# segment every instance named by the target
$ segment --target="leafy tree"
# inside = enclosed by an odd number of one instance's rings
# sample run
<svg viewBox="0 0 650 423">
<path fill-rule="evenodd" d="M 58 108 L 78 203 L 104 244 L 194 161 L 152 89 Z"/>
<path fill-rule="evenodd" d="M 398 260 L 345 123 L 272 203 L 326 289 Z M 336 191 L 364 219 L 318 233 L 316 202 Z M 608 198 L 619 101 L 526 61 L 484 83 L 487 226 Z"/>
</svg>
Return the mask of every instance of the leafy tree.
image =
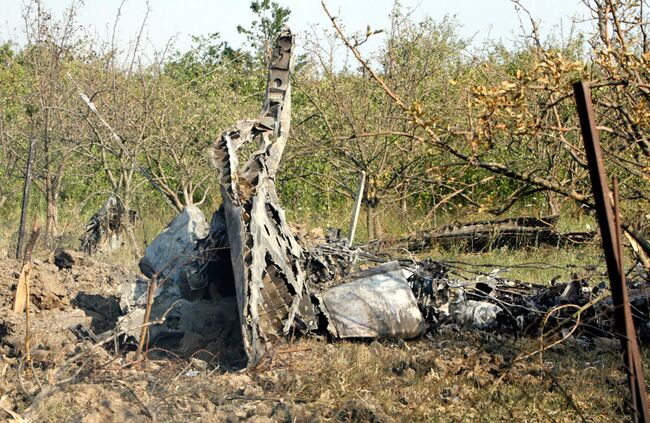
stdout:
<svg viewBox="0 0 650 423">
<path fill-rule="evenodd" d="M 611 174 L 618 175 L 621 181 L 624 210 L 628 220 L 623 226 L 628 234 L 650 254 L 650 245 L 643 233 L 648 227 L 647 218 L 643 216 L 636 223 L 634 217 L 647 211 L 650 196 L 647 172 L 650 156 L 650 143 L 647 135 L 650 122 L 648 99 L 650 94 L 648 40 L 646 36 L 648 13 L 642 0 L 627 0 L 612 2 L 584 1 L 592 15 L 594 29 L 587 54 L 574 54 L 580 51 L 571 40 L 561 48 L 540 39 L 535 22 L 531 17 L 532 27 L 529 42 L 521 51 L 530 55 L 529 67 L 519 69 L 516 64 L 521 55 L 514 54 L 504 65 L 484 60 L 477 69 L 488 77 L 467 85 L 468 89 L 461 93 L 466 100 L 466 106 L 456 126 L 436 126 L 437 114 L 434 110 L 437 104 L 422 100 L 412 101 L 405 95 L 398 92 L 396 84 L 371 66 L 359 53 L 354 44 L 332 17 L 336 30 L 377 85 L 415 126 L 421 140 L 447 158 L 450 165 L 455 161 L 486 174 L 512 188 L 497 193 L 486 201 L 488 210 L 495 206 L 498 211 L 538 192 L 550 193 L 592 208 L 589 180 L 572 93 L 572 82 L 578 79 L 588 80 L 593 88 L 595 105 L 603 150 Z"/>
<path fill-rule="evenodd" d="M 265 67 L 270 58 L 272 44 L 274 40 L 286 24 L 291 13 L 290 8 L 281 7 L 277 2 L 269 0 L 253 0 L 250 5 L 250 9 L 254 14 L 256 18 L 252 22 L 249 28 L 239 25 L 237 27 L 238 32 L 246 35 L 248 43 L 253 50 L 256 58 L 261 65 Z"/>
<path fill-rule="evenodd" d="M 298 79 L 298 96 L 304 96 L 309 102 L 301 109 L 296 108 L 298 121 L 306 120 L 310 125 L 298 124 L 294 133 L 300 149 L 307 145 L 317 152 L 306 155 L 296 169 L 300 169 L 307 184 L 351 198 L 355 194 L 359 171 L 367 174 L 367 188 L 364 194 L 369 237 L 382 236 L 381 209 L 398 205 L 404 213 L 408 207 L 437 191 L 441 185 L 428 176 L 428 172 L 440 160 L 421 140 L 419 130 L 412 122 L 400 116 L 401 111 L 368 76 L 365 70 L 345 66 L 341 69 L 332 54 L 336 40 L 324 41 L 320 38 L 313 38 L 307 47 L 312 67 L 305 67 Z M 466 44 L 456 33 L 456 23 L 450 18 L 438 23 L 429 18 L 415 23 L 396 6 L 391 16 L 391 26 L 386 35 L 385 45 L 374 59 L 379 65 L 381 75 L 401 94 L 413 102 L 420 100 L 436 106 L 441 121 L 454 114 L 457 87 L 449 86 L 448 81 L 464 71 L 461 53 Z M 293 173 L 287 164 L 288 172 Z"/>
</svg>

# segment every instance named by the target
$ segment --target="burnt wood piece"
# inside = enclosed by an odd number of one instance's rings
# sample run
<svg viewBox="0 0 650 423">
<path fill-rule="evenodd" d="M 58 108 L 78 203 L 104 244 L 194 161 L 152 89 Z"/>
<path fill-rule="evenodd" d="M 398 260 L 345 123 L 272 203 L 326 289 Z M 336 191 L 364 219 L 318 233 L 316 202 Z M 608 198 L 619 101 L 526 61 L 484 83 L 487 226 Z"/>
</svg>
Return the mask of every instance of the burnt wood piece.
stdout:
<svg viewBox="0 0 650 423">
<path fill-rule="evenodd" d="M 515 248 L 545 244 L 553 246 L 560 246 L 583 243 L 591 241 L 596 233 L 592 232 L 575 232 L 563 234 L 557 231 L 555 226 L 559 216 L 552 216 L 543 218 L 525 217 L 449 225 L 441 227 L 431 232 L 425 233 L 406 239 L 407 248 L 411 251 L 421 251 L 436 245 L 440 245 L 446 248 L 460 247 L 470 251 L 480 251 L 507 246 Z"/>
</svg>

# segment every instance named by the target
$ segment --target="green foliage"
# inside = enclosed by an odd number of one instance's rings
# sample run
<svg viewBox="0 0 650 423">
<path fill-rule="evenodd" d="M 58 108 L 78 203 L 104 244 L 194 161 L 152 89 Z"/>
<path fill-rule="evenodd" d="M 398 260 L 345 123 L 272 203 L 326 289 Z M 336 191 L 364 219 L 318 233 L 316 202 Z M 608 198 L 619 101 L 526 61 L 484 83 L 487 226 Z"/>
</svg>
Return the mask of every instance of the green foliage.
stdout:
<svg viewBox="0 0 650 423">
<path fill-rule="evenodd" d="M 194 46 L 187 52 L 176 52 L 170 60 L 164 64 L 163 72 L 179 82 L 184 81 L 192 81 L 207 73 L 216 71 L 217 69 L 227 67 L 231 69 L 235 69 L 243 75 L 254 68 L 253 59 L 251 54 L 240 49 L 236 49 L 230 46 L 227 41 L 222 41 L 219 33 L 214 33 L 206 36 L 192 36 Z"/>
<path fill-rule="evenodd" d="M 569 83 L 582 76 L 604 84 L 593 96 L 608 113 L 601 113 L 602 137 L 613 173 L 621 178 L 628 209 L 638 214 L 647 209 L 648 154 L 645 150 L 650 119 L 647 96 L 650 56 L 635 45 L 621 54 L 620 40 L 576 35 L 563 39 L 525 41 L 512 47 L 493 42 L 477 52 L 458 32 L 459 23 L 452 18 L 416 20 L 397 4 L 390 15 L 390 27 L 381 33 L 368 30 L 350 38 L 356 42 L 372 37 L 383 37 L 368 63 L 393 94 L 389 95 L 354 58 L 339 55 L 348 49 L 331 31 L 307 34 L 293 77 L 291 135 L 277 180 L 283 202 L 295 216 L 321 216 L 332 225 L 345 221 L 362 170 L 368 177 L 363 199 L 367 221 L 361 232 L 368 238 L 380 235 L 382 223 L 391 234 L 416 230 L 413 215 L 423 227 L 456 215 L 466 217 L 473 213 L 507 214 L 511 207 L 543 213 L 561 208 L 561 198 L 584 199 L 589 187 Z M 142 66 L 138 56 L 120 57 L 119 52 L 87 42 L 75 29 L 47 19 L 31 21 L 27 28 L 39 28 L 25 46 L 0 44 L 0 208 L 17 208 L 28 141 L 32 135 L 39 142 L 34 183 L 40 196 L 32 206 L 51 214 L 51 204 L 79 205 L 66 215 L 87 217 L 113 192 L 132 208 L 165 208 L 164 197 L 178 208 L 199 202 L 213 207 L 219 202 L 216 175 L 208 157 L 213 142 L 237 121 L 258 116 L 266 85 L 268 56 L 272 40 L 287 22 L 291 11 L 270 0 L 251 1 L 252 25 L 237 29 L 248 38 L 244 48 L 235 48 L 217 33 L 194 37 L 192 48 Z M 80 90 L 93 100 L 98 117 L 77 97 Z M 152 177 L 162 193 L 155 189 L 145 175 Z M 398 106 L 391 96 L 399 97 L 405 106 Z"/>
<path fill-rule="evenodd" d="M 264 65 L 269 61 L 271 45 L 273 41 L 286 24 L 291 13 L 290 8 L 281 7 L 277 2 L 269 0 L 253 0 L 249 6 L 255 17 L 249 28 L 239 25 L 237 27 L 238 32 L 246 35 L 249 44 L 259 62 Z"/>
</svg>

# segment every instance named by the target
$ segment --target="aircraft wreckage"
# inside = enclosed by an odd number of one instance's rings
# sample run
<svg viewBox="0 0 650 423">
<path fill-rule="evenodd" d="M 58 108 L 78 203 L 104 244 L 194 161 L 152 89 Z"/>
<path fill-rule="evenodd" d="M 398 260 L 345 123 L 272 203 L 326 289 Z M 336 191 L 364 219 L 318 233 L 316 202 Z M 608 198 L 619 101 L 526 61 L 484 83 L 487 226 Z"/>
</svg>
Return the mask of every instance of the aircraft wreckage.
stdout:
<svg viewBox="0 0 650 423">
<path fill-rule="evenodd" d="M 590 302 L 608 289 L 601 283 L 592 288 L 584 281 L 576 280 L 551 286 L 526 284 L 501 278 L 496 274 L 485 275 L 472 282 L 451 279 L 449 266 L 435 262 L 394 261 L 351 247 L 348 241 L 330 233 L 325 243 L 306 248 L 295 237 L 287 222 L 276 191 L 275 179 L 289 133 L 291 114 L 291 75 L 293 62 L 294 36 L 287 28 L 278 36 L 272 54 L 262 112 L 257 119 L 240 121 L 223 133 L 213 149 L 213 161 L 218 171 L 223 202 L 209 224 L 197 206 L 187 206 L 148 247 L 139 267 L 157 286 L 150 319 L 163 322 L 151 328 L 149 342 L 167 347 L 169 339 L 181 340 L 177 351 L 191 353 L 218 344 L 225 353 L 241 347 L 248 367 L 256 366 L 272 355 L 274 345 L 296 334 L 323 333 L 335 338 L 412 338 L 424 334 L 427 329 L 447 323 L 484 330 L 496 329 L 512 333 L 528 333 L 538 327 L 547 312 L 561 303 L 583 304 L 593 319 L 589 328 L 594 336 L 602 336 L 609 331 L 611 307 L 607 301 L 597 304 Z M 119 323 L 123 331 L 142 324 L 148 281 L 141 280 L 124 286 L 120 304 L 125 315 Z M 647 310 L 650 284 L 644 282 L 633 289 L 639 310 Z M 382 263 L 358 273 L 352 273 L 355 261 Z M 650 335 L 650 322 L 643 318 L 640 327 L 642 339 Z M 555 320 L 569 321 L 573 317 L 558 315 Z M 137 339 L 139 330 L 128 333 Z"/>
<path fill-rule="evenodd" d="M 299 319 L 306 330 L 316 328 L 315 314 L 307 288 L 303 260 L 303 251 L 289 229 L 276 192 L 275 177 L 287 140 L 290 126 L 291 98 L 290 76 L 293 64 L 294 37 L 288 30 L 278 36 L 271 60 L 265 99 L 261 115 L 257 120 L 239 122 L 232 128 L 224 132 L 213 151 L 213 160 L 220 173 L 220 184 L 231 259 L 245 350 L 251 362 L 256 363 L 264 353 L 267 345 L 277 338 L 288 334 Z M 246 160 L 241 151 L 251 146 L 254 150 Z"/>
<path fill-rule="evenodd" d="M 421 334 L 425 326 L 414 296 L 399 266 L 364 274 L 351 283 L 326 289 L 314 289 L 307 266 L 316 262 L 297 241 L 288 225 L 276 191 L 275 179 L 289 133 L 291 116 L 291 88 L 290 79 L 293 67 L 294 36 L 288 29 L 279 34 L 273 50 L 268 75 L 266 94 L 261 113 L 257 119 L 240 121 L 221 135 L 212 152 L 213 163 L 218 170 L 223 204 L 214 216 L 208 230 L 197 208 L 189 207 L 182 213 L 152 242 L 140 264 L 143 273 L 165 281 L 156 297 L 158 314 L 177 297 L 181 297 L 179 285 L 187 283 L 195 293 L 208 289 L 220 296 L 234 288 L 243 344 L 249 366 L 254 366 L 269 354 L 274 344 L 292 333 L 304 333 L 319 329 L 319 321 L 324 321 L 329 332 L 337 337 L 413 337 Z M 229 250 L 229 261 L 224 255 Z"/>
<path fill-rule="evenodd" d="M 256 364 L 274 343 L 295 331 L 304 332 L 318 329 L 319 317 L 325 316 L 331 333 L 341 337 L 417 336 L 423 331 L 424 325 L 414 297 L 399 269 L 392 269 L 399 277 L 393 278 L 377 275 L 357 279 L 354 285 L 337 286 L 318 295 L 309 285 L 306 254 L 290 230 L 276 192 L 275 178 L 288 137 L 291 117 L 291 89 L 290 78 L 293 67 L 294 36 L 286 29 L 278 37 L 272 53 L 265 99 L 260 117 L 256 120 L 239 122 L 232 128 L 224 132 L 214 148 L 213 161 L 219 171 L 224 214 L 244 347 L 250 364 Z M 364 289 L 369 280 L 381 287 L 375 290 Z M 246 159 L 243 150 L 253 151 Z M 396 323 L 388 322 L 391 317 L 397 318 Z"/>
</svg>

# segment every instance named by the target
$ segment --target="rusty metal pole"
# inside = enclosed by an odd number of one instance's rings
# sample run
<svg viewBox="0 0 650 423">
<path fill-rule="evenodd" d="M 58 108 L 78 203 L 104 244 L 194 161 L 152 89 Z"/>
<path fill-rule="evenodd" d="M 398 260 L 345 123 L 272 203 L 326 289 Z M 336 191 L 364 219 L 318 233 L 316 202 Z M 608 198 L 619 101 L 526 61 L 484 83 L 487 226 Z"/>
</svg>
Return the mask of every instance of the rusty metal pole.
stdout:
<svg viewBox="0 0 650 423">
<path fill-rule="evenodd" d="M 622 260 L 622 256 L 618 210 L 613 208 L 611 193 L 609 188 L 596 125 L 589 86 L 582 81 L 578 81 L 573 86 L 588 165 L 597 214 L 605 256 L 614 306 L 615 327 L 624 351 L 625 369 L 628 373 L 631 397 L 630 405 L 634 422 L 650 423 L 650 417 L 642 366 L 629 301 Z M 617 206 L 618 201 L 615 195 L 614 200 Z M 615 187 L 618 195 L 618 183 Z"/>
</svg>

